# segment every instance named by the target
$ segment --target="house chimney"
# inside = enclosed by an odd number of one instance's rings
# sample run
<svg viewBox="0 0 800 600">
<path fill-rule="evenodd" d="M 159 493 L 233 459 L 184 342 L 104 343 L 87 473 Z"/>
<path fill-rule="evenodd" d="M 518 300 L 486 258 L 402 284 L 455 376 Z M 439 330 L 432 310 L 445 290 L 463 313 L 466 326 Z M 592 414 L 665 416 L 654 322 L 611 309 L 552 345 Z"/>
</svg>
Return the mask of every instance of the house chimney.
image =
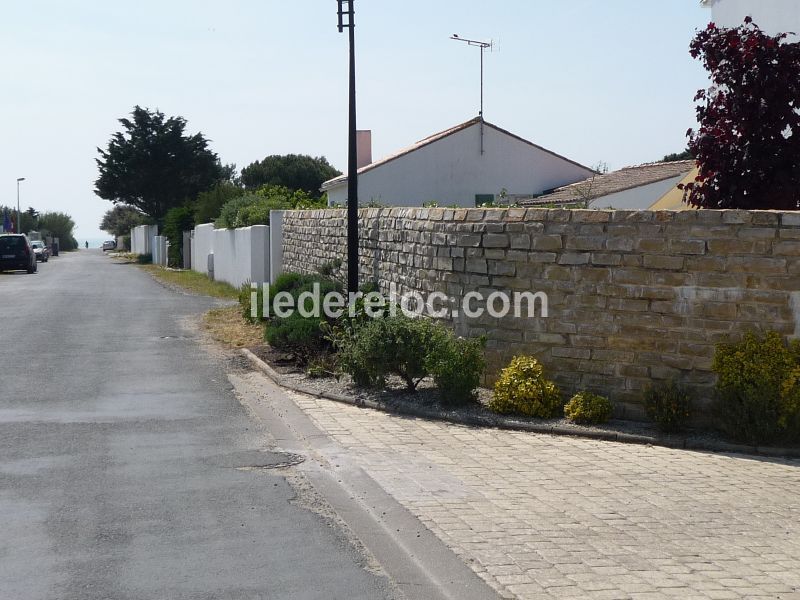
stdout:
<svg viewBox="0 0 800 600">
<path fill-rule="evenodd" d="M 357 133 L 357 165 L 359 169 L 372 163 L 372 153 L 371 130 L 359 130 Z"/>
</svg>

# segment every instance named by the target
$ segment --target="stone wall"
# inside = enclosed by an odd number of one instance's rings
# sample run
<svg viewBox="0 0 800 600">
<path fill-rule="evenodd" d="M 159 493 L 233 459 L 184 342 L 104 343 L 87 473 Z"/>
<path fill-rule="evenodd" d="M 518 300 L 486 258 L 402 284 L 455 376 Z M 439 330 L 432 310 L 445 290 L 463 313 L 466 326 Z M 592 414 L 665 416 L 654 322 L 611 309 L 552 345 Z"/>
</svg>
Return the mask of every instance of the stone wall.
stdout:
<svg viewBox="0 0 800 600">
<path fill-rule="evenodd" d="M 716 344 L 750 330 L 775 329 L 788 337 L 800 334 L 800 214 L 765 211 L 693 211 L 673 212 L 540 209 L 423 209 L 389 208 L 360 210 L 361 280 L 377 282 L 384 292 L 394 282 L 400 291 L 444 292 L 458 304 L 466 292 L 528 291 L 548 293 L 549 318 L 450 318 L 459 335 L 487 335 L 491 377 L 517 352 L 537 355 L 553 377 L 568 393 L 583 388 L 607 394 L 633 414 L 647 383 L 674 377 L 705 390 L 716 381 L 710 369 Z M 284 270 L 311 273 L 326 262 L 346 257 L 346 213 L 340 210 L 286 212 L 284 219 Z"/>
</svg>

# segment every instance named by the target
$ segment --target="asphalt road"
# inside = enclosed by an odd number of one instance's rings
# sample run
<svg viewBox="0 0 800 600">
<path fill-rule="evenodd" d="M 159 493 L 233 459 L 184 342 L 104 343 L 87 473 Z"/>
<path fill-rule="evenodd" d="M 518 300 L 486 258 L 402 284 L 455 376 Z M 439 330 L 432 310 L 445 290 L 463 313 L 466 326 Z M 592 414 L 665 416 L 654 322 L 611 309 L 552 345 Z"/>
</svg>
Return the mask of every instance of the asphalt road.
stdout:
<svg viewBox="0 0 800 600">
<path fill-rule="evenodd" d="M 264 439 L 235 397 L 219 360 L 204 352 L 185 320 L 210 308 L 211 300 L 170 292 L 133 266 L 118 264 L 92 250 L 62 255 L 39 267 L 38 275 L 0 274 L 0 599 L 117 599 L 284 599 L 387 598 L 393 594 L 387 580 L 368 571 L 362 558 L 336 526 L 296 503 L 296 493 L 280 472 L 241 468 L 273 463 L 281 458 L 264 453 Z"/>
</svg>

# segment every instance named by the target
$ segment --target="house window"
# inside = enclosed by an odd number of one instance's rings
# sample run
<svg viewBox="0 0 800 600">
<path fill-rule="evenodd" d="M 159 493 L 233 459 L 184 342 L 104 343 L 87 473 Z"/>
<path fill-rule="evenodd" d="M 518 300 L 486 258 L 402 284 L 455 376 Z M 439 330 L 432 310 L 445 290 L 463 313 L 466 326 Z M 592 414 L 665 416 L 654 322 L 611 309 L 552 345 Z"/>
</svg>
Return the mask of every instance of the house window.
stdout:
<svg viewBox="0 0 800 600">
<path fill-rule="evenodd" d="M 493 203 L 495 198 L 493 194 L 475 194 L 475 206 L 478 207 L 486 203 Z"/>
</svg>

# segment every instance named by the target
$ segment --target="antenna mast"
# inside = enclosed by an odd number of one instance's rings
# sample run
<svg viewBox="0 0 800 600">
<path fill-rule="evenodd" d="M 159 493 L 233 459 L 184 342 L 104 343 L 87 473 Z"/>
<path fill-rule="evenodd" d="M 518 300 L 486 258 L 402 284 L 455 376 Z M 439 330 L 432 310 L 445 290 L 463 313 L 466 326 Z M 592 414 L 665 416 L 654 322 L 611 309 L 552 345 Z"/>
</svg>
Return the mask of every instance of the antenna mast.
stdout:
<svg viewBox="0 0 800 600">
<path fill-rule="evenodd" d="M 481 154 L 484 154 L 484 71 L 484 54 L 485 50 L 492 49 L 494 45 L 493 41 L 487 42 L 462 38 L 458 34 L 454 34 L 449 38 L 456 41 L 464 42 L 469 46 L 479 47 L 480 51 L 480 108 L 479 115 L 481 127 Z"/>
</svg>

